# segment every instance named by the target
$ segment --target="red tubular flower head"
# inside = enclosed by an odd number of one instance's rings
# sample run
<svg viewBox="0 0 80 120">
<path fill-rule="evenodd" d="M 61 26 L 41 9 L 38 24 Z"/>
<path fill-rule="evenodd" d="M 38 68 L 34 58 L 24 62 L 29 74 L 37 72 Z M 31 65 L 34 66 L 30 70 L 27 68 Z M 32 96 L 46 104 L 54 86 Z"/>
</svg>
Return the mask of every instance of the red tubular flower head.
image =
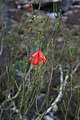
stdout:
<svg viewBox="0 0 80 120">
<path fill-rule="evenodd" d="M 45 57 L 41 51 L 39 49 L 37 52 L 32 55 L 29 59 L 29 61 L 31 61 L 33 65 L 38 65 L 40 62 L 41 59 L 44 64 L 47 62 L 47 61 Z"/>
<path fill-rule="evenodd" d="M 33 7 L 31 3 L 30 3 L 28 7 L 29 11 L 32 11 L 33 9 Z"/>
<path fill-rule="evenodd" d="M 40 60 L 42 60 L 44 64 L 47 62 L 46 58 L 45 57 L 41 51 L 39 51 Z"/>
</svg>

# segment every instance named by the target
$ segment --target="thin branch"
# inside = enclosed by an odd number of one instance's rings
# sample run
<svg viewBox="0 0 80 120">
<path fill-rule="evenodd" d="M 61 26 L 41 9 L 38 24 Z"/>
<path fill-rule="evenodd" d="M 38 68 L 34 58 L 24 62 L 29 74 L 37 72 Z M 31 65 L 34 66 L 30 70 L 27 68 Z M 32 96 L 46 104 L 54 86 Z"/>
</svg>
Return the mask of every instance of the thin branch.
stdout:
<svg viewBox="0 0 80 120">
<path fill-rule="evenodd" d="M 57 103 L 61 101 L 61 99 L 63 96 L 63 90 L 65 90 L 68 78 L 70 77 L 68 76 L 72 76 L 77 70 L 80 65 L 80 63 L 78 63 L 74 69 L 71 74 L 66 74 L 65 79 L 63 79 L 63 73 L 61 65 L 59 65 L 59 69 L 61 74 L 60 77 L 60 86 L 59 93 L 57 97 L 48 109 L 39 116 L 34 120 L 39 120 L 39 118 L 41 115 L 41 118 L 48 113 L 53 109 L 55 112 L 55 106 L 57 106 Z"/>
<path fill-rule="evenodd" d="M 26 72 L 25 80 L 27 80 L 28 76 L 29 76 L 31 71 L 33 67 L 33 65 L 31 64 L 29 69 L 27 73 Z"/>
<path fill-rule="evenodd" d="M 0 56 L 2 55 L 3 49 L 3 40 L 2 38 L 1 45 Z"/>
<path fill-rule="evenodd" d="M 13 100 L 17 98 L 21 89 L 21 85 L 19 88 L 19 91 L 12 97 L 8 96 L 8 97 L 9 98 L 4 101 L 3 102 L 0 106 L 0 109 L 8 102 Z"/>
<path fill-rule="evenodd" d="M 55 100 L 48 109 L 47 108 L 46 114 L 50 112 L 53 107 L 54 109 L 54 105 L 58 103 L 61 99 L 63 94 L 62 93 L 64 84 L 63 86 L 63 73 L 61 65 L 60 68 L 59 67 L 61 74 L 60 78 L 60 82 L 61 86 L 60 84 L 60 90 L 58 95 L 56 99 Z"/>
<path fill-rule="evenodd" d="M 67 83 L 67 81 L 69 77 L 69 75 L 66 75 L 64 81 L 63 78 L 63 73 L 61 65 L 59 69 L 60 69 L 61 76 L 60 77 L 60 90 L 58 95 L 56 99 L 55 100 L 48 109 L 47 108 L 46 114 L 50 112 L 52 108 L 54 110 L 55 109 L 55 105 L 57 105 L 58 101 L 59 103 L 63 95 L 63 89 L 64 91 Z M 80 63 L 78 63 L 75 68 L 70 75 L 71 76 L 75 73 L 80 65 Z"/>
<path fill-rule="evenodd" d="M 78 63 L 75 68 L 70 75 L 72 75 L 76 72 L 80 65 L 80 63 Z"/>
</svg>

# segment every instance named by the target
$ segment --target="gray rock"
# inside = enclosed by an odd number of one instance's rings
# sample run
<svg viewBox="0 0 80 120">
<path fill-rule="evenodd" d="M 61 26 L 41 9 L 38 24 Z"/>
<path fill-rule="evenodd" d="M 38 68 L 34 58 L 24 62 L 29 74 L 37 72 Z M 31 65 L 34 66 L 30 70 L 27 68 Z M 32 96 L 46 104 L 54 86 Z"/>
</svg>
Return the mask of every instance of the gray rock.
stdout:
<svg viewBox="0 0 80 120">
<path fill-rule="evenodd" d="M 73 0 L 63 0 L 62 3 L 62 11 L 67 12 L 65 11 L 69 10 L 72 5 Z"/>
<path fill-rule="evenodd" d="M 44 120 L 55 120 L 55 119 L 51 117 L 48 115 L 47 114 L 44 118 Z"/>
<path fill-rule="evenodd" d="M 21 72 L 20 73 L 19 69 L 16 69 L 16 72 L 19 77 L 21 77 L 25 74 Z"/>
<path fill-rule="evenodd" d="M 48 15 L 50 19 L 51 18 L 53 20 L 55 20 L 58 15 L 56 14 L 58 13 L 47 13 L 47 17 Z"/>
<path fill-rule="evenodd" d="M 24 114 L 24 116 L 23 120 L 30 120 L 28 119 L 26 114 Z"/>
</svg>

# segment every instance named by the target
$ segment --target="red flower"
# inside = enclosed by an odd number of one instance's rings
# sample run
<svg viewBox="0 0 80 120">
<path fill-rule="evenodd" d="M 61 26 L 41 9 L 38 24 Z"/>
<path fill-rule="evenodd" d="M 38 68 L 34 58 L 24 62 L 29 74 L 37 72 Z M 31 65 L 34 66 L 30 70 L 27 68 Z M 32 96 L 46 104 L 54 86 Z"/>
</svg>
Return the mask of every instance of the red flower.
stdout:
<svg viewBox="0 0 80 120">
<path fill-rule="evenodd" d="M 45 57 L 41 51 L 39 49 L 37 52 L 32 55 L 29 59 L 29 61 L 31 61 L 33 65 L 38 65 L 41 59 L 44 64 L 47 62 L 47 61 Z"/>
<path fill-rule="evenodd" d="M 30 3 L 28 7 L 27 7 L 29 10 L 30 11 L 34 10 L 33 9 L 32 3 L 31 5 Z"/>
</svg>

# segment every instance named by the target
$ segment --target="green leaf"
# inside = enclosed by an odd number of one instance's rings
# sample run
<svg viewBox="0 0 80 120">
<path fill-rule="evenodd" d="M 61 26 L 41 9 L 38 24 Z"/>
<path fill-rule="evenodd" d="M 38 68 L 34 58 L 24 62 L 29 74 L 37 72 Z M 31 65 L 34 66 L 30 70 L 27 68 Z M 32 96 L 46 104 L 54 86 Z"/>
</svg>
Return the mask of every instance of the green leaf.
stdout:
<svg viewBox="0 0 80 120">
<path fill-rule="evenodd" d="M 15 70 L 15 63 L 14 65 L 13 63 L 11 69 L 13 73 Z"/>
<path fill-rule="evenodd" d="M 79 32 L 78 39 L 79 44 L 80 42 L 80 34 Z"/>
<path fill-rule="evenodd" d="M 6 71 L 8 75 L 9 72 L 9 68 L 10 67 L 6 66 Z"/>
</svg>

